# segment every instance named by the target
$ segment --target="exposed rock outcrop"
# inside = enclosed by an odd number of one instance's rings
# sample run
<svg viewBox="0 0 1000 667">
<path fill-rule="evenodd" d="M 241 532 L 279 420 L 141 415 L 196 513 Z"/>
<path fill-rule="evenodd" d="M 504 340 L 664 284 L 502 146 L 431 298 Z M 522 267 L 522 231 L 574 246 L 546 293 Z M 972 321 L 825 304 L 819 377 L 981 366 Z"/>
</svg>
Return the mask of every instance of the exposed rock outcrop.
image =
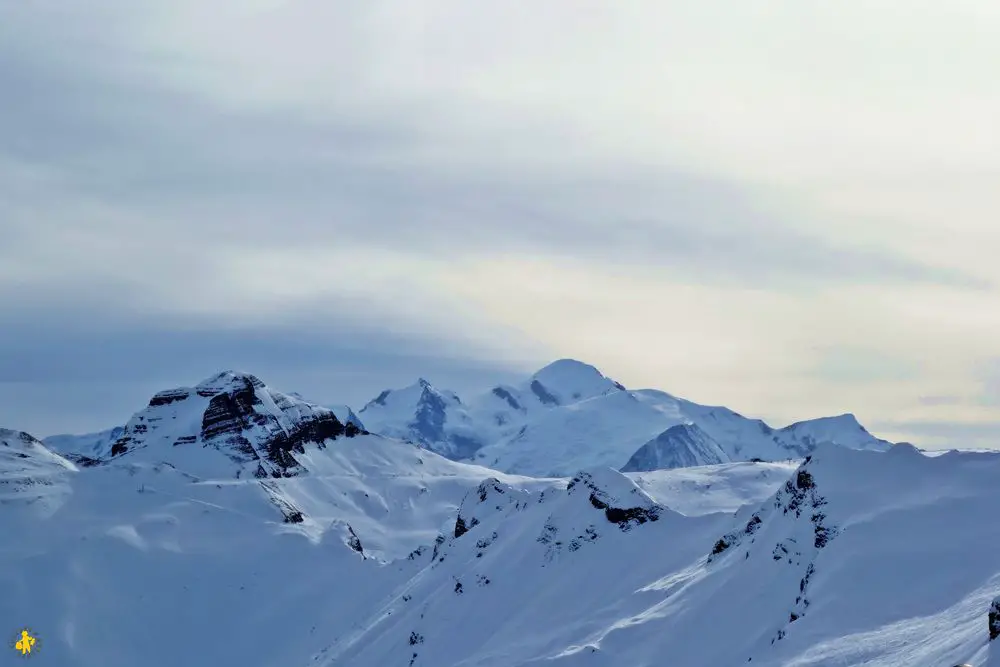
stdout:
<svg viewBox="0 0 1000 667">
<path fill-rule="evenodd" d="M 193 387 L 167 390 L 154 395 L 146 408 L 135 415 L 105 451 L 97 451 L 86 461 L 90 465 L 103 463 L 139 450 L 151 450 L 166 460 L 175 456 L 171 452 L 199 446 L 216 450 L 237 465 L 236 473 L 239 477 L 244 470 L 258 478 L 294 477 L 303 470 L 295 458 L 295 454 L 304 454 L 306 445 L 311 443 L 322 449 L 327 441 L 367 433 L 353 421 L 341 422 L 334 411 L 270 389 L 258 377 L 227 370 Z"/>
</svg>

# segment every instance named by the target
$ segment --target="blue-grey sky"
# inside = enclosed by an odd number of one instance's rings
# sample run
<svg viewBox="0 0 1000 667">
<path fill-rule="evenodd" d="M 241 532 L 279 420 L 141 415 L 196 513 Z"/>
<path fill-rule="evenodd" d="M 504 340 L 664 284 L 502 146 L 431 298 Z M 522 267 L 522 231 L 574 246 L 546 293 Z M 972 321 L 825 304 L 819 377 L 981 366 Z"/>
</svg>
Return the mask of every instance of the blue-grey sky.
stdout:
<svg viewBox="0 0 1000 667">
<path fill-rule="evenodd" d="M 992 63 L 1000 62 L 1000 13 L 992 2 L 847 2 L 820 6 L 782 0 L 756 6 L 664 0 L 630 3 L 560 0 L 520 5 L 433 0 L 306 3 L 263 0 L 150 3 L 98 0 L 91 3 L 1 3 L 0 24 L 0 424 L 44 434 L 100 429 L 126 420 L 156 389 L 195 382 L 227 367 L 250 370 L 278 388 L 356 407 L 385 387 L 407 384 L 419 376 L 464 392 L 520 376 L 557 357 L 583 358 L 629 386 L 652 386 L 782 423 L 852 411 L 880 435 L 930 446 L 988 446 L 1000 440 L 1000 314 L 998 307 L 1000 178 L 1000 99 Z"/>
</svg>

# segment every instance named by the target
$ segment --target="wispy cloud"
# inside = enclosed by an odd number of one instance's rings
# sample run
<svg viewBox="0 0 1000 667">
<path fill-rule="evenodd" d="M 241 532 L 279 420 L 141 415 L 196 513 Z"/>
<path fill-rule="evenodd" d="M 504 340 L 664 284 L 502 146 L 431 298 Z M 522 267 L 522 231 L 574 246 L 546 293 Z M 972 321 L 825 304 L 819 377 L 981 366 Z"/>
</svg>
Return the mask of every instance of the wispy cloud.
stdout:
<svg viewBox="0 0 1000 667">
<path fill-rule="evenodd" d="M 1000 421 L 983 421 L 973 422 L 951 421 L 877 421 L 872 425 L 875 430 L 903 434 L 910 440 L 931 448 L 981 448 L 1000 449 Z"/>
<path fill-rule="evenodd" d="M 963 398 L 958 396 L 944 395 L 933 395 L 929 396 L 921 396 L 917 398 L 920 405 L 929 406 L 947 406 L 960 405 L 965 402 Z"/>
<path fill-rule="evenodd" d="M 956 379 L 921 359 L 928 344 L 939 362 L 965 367 L 981 357 L 994 322 L 974 318 L 1000 278 L 985 255 L 993 231 L 977 215 L 993 192 L 981 177 L 995 164 L 974 119 L 996 101 L 974 96 L 978 58 L 963 73 L 919 69 L 974 113 L 960 126 L 953 110 L 912 103 L 905 61 L 892 62 L 901 89 L 895 97 L 856 59 L 883 58 L 881 36 L 863 33 L 848 56 L 837 46 L 862 10 L 848 5 L 831 17 L 782 5 L 769 21 L 742 7 L 726 23 L 687 3 L 646 3 L 639 9 L 557 1 L 524 11 L 439 0 L 414 3 L 177 2 L 160 6 L 102 0 L 86 6 L 7 3 L 0 8 L 0 125 L 11 130 L 0 134 L 0 308 L 11 325 L 0 333 L 0 379 L 58 387 L 101 376 L 107 382 L 190 381 L 237 362 L 271 370 L 293 390 L 315 377 L 369 372 L 344 386 L 396 384 L 404 374 L 453 374 L 465 363 L 484 380 L 565 354 L 584 354 L 630 384 L 667 384 L 712 399 L 707 377 L 735 407 L 763 412 L 853 410 L 850 384 L 866 387 L 866 409 L 879 416 L 905 409 L 872 397 L 911 382 L 910 400 L 968 390 L 973 378 Z M 900 34 L 899 52 L 922 58 L 926 29 L 948 36 L 966 21 L 996 18 L 972 2 L 922 18 Z M 938 318 L 925 323 L 930 305 L 961 312 L 976 344 L 960 345 Z M 963 167 L 962 217 L 927 219 L 955 202 L 940 184 L 954 182 L 954 167 Z M 744 23 L 800 41 L 748 39 Z M 0 425 L 18 420 L 25 410 L 8 400 L 0 408 Z M 792 368 L 806 369 L 823 388 L 804 393 Z M 923 332 L 896 346 L 892 336 L 916 323 Z M 660 26 L 671 38 L 647 39 L 650 25 Z M 663 341 L 685 341 L 683 354 L 667 351 Z M 897 24 L 873 9 L 863 18 Z"/>
<path fill-rule="evenodd" d="M 30 214 L 12 212 L 9 219 L 23 242 L 7 251 L 21 255 L 72 228 L 77 236 L 86 224 L 87 235 L 163 252 L 214 252 L 218 246 L 266 248 L 369 246 L 430 256 L 534 253 L 589 257 L 606 264 L 669 264 L 694 281 L 757 284 L 900 281 L 985 286 L 983 279 L 898 256 L 887 247 L 854 247 L 825 240 L 753 201 L 751 193 L 724 179 L 634 162 L 561 164 L 558 170 L 520 172 L 545 158 L 527 154 L 519 165 L 480 152 L 497 146 L 461 147 L 461 135 L 449 134 L 449 99 L 442 100 L 431 119 L 417 122 L 407 107 L 386 107 L 378 114 L 327 104 L 319 120 L 297 109 L 282 112 L 251 106 L 233 109 L 148 77 L 159 61 L 143 53 L 130 71 L 105 62 L 57 62 L 34 56 L 63 31 L 33 23 L 35 41 L 20 37 L 20 48 L 0 53 L 0 84 L 9 95 L 0 120 L 20 131 L 4 135 L 4 161 L 23 171 L 41 170 Z M 566 142 L 583 140 L 565 129 L 527 126 L 524 140 L 556 136 Z M 81 221 L 81 203 L 99 209 Z"/>
</svg>

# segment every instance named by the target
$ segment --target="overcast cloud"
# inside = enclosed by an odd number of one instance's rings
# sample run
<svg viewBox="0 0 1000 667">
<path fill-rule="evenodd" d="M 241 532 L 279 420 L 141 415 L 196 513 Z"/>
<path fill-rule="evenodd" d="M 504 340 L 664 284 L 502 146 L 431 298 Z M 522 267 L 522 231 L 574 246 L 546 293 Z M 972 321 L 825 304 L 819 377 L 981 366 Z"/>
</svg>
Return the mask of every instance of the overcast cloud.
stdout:
<svg viewBox="0 0 1000 667">
<path fill-rule="evenodd" d="M 525 373 L 556 357 L 581 357 L 630 386 L 651 386 L 781 422 L 852 411 L 884 436 L 931 446 L 987 446 L 996 440 L 998 305 L 1000 177 L 1000 90 L 992 81 L 1000 53 L 1000 12 L 992 2 L 849 2 L 820 7 L 783 0 L 752 7 L 726 3 L 556 1 L 500 6 L 442 0 L 305 3 L 276 1 L 135 3 L 101 0 L 84 5 L 4 2 L 0 14 L 0 422 L 38 434 L 102 428 L 124 420 L 157 388 L 195 382 L 227 366 L 249 369 L 280 388 L 357 406 L 385 387 L 406 384 L 421 376 L 465 392 Z"/>
</svg>

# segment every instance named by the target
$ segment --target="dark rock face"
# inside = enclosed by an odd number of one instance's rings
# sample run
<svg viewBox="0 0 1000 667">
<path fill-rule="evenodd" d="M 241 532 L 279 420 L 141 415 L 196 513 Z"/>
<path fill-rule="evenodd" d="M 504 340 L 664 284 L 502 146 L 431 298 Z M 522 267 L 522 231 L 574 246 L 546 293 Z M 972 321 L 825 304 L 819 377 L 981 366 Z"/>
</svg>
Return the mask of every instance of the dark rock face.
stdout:
<svg viewBox="0 0 1000 667">
<path fill-rule="evenodd" d="M 194 389 L 176 389 L 155 394 L 147 409 L 135 416 L 110 448 L 110 457 L 119 457 L 137 447 L 144 447 L 152 442 L 145 437 L 177 415 L 176 410 L 189 410 L 183 403 L 197 396 L 196 401 L 209 400 L 201 415 L 199 432 L 181 434 L 171 439 L 172 446 L 201 446 L 214 448 L 239 464 L 254 464 L 253 475 L 258 479 L 293 476 L 303 471 L 292 454 L 305 453 L 305 443 L 315 443 L 322 448 L 324 441 L 346 436 L 351 437 L 368 433 L 354 423 L 343 424 L 331 410 L 308 404 L 292 397 L 269 390 L 264 383 L 253 375 L 227 372 L 201 383 Z M 191 401 L 190 409 L 199 410 L 202 403 Z"/>
<path fill-rule="evenodd" d="M 290 432 L 279 431 L 266 443 L 267 460 L 284 470 L 297 465 L 290 452 L 305 453 L 304 444 L 310 442 L 322 445 L 324 440 L 337 438 L 348 434 L 348 429 L 330 412 L 318 413 L 314 418 L 298 422 Z M 361 432 L 355 425 L 351 430 L 356 435 Z"/>
<path fill-rule="evenodd" d="M 457 518 L 456 523 L 454 530 L 454 537 L 458 538 L 468 532 L 468 528 L 463 517 L 460 514 Z"/>
<path fill-rule="evenodd" d="M 190 392 L 186 389 L 173 389 L 160 392 L 153 396 L 149 403 L 149 407 L 161 406 L 185 400 L 190 397 Z"/>
<path fill-rule="evenodd" d="M 990 642 L 1000 637 L 1000 598 L 996 598 L 992 601 L 988 615 L 989 636 Z"/>
<path fill-rule="evenodd" d="M 418 445 L 448 457 L 454 460 L 462 460 L 471 459 L 484 443 L 473 437 L 448 431 L 448 407 L 461 403 L 454 397 L 444 396 L 438 392 L 425 380 L 421 379 L 419 383 L 422 390 L 416 405 L 414 415 L 407 425 L 408 438 Z"/>
<path fill-rule="evenodd" d="M 495 478 L 490 478 L 480 483 L 480 484 L 477 488 L 477 494 L 481 503 L 486 501 L 490 494 L 494 493 L 502 495 L 505 494 L 504 486 Z"/>
<path fill-rule="evenodd" d="M 384 406 L 387 398 L 390 394 L 392 390 L 384 390 L 374 399 L 369 403 Z"/>
<path fill-rule="evenodd" d="M 774 501 L 753 514 L 744 526 L 725 535 L 715 543 L 707 559 L 709 563 L 734 551 L 735 547 L 747 544 L 743 559 L 749 559 L 758 552 L 752 545 L 761 537 L 760 531 L 765 525 L 774 526 L 776 521 L 783 521 L 788 532 L 771 550 L 771 560 L 796 568 L 804 567 L 791 611 L 785 623 L 785 627 L 806 615 L 811 604 L 810 586 L 816 571 L 816 557 L 839 533 L 838 527 L 830 524 L 821 508 L 827 504 L 826 498 L 819 493 L 819 486 L 809 466 L 812 457 L 806 457 L 805 462 L 774 496 Z M 771 641 L 772 645 L 786 636 L 786 628 L 779 628 Z"/>
<path fill-rule="evenodd" d="M 810 509 L 809 520 L 812 524 L 813 538 L 813 546 L 817 549 L 822 549 L 839 534 L 839 529 L 827 522 L 827 516 L 820 508 L 827 504 L 826 498 L 820 495 L 813 475 L 807 468 L 812 457 L 807 457 L 802 467 L 786 483 L 775 496 L 773 510 L 780 510 L 783 515 L 793 514 L 796 518 L 800 518 L 804 510 Z M 762 523 L 762 515 L 766 509 L 755 513 L 744 528 L 726 534 L 716 542 L 709 556 L 710 562 L 717 556 L 727 551 L 731 547 L 739 544 L 755 533 Z M 775 559 L 779 560 L 789 551 L 779 544 L 775 551 Z"/>
<path fill-rule="evenodd" d="M 81 467 L 91 467 L 99 465 L 103 462 L 98 459 L 78 454 L 68 454 L 64 457 Z"/>
<path fill-rule="evenodd" d="M 364 557 L 365 556 L 362 544 L 359 538 L 351 526 L 349 524 L 347 528 L 349 535 L 347 542 L 347 544 L 350 548 Z"/>
<path fill-rule="evenodd" d="M 496 387 L 491 391 L 494 395 L 506 401 L 510 407 L 516 410 L 523 410 L 523 408 L 509 391 L 500 387 Z"/>
<path fill-rule="evenodd" d="M 543 404 L 548 405 L 556 406 L 560 405 L 559 400 L 554 396 L 537 380 L 533 380 L 530 385 L 530 389 Z"/>
<path fill-rule="evenodd" d="M 621 508 L 613 507 L 603 502 L 592 493 L 588 499 L 595 508 L 604 510 L 608 521 L 618 525 L 623 531 L 627 531 L 634 525 L 640 525 L 649 521 L 657 521 L 659 517 L 659 509 L 655 507 L 649 508 L 636 507 L 630 508 Z"/>
<path fill-rule="evenodd" d="M 428 443 L 438 442 L 445 439 L 444 428 L 446 417 L 446 403 L 440 395 L 424 386 L 415 414 L 414 420 L 410 425 L 412 432 L 418 435 L 421 440 Z"/>
<path fill-rule="evenodd" d="M 709 558 L 710 562 L 714 557 L 723 553 L 732 547 L 741 543 L 743 539 L 755 533 L 763 522 L 758 513 L 754 513 L 746 525 L 742 529 L 728 533 L 718 540 L 712 548 Z"/>
<path fill-rule="evenodd" d="M 255 421 L 258 425 L 262 423 L 260 418 L 255 419 L 254 406 L 262 404 L 260 400 L 256 395 L 253 386 L 248 380 L 244 380 L 238 386 L 227 392 L 217 394 L 211 398 L 208 408 L 204 411 L 202 421 L 202 439 L 207 440 L 221 436 L 237 434 L 250 427 L 251 421 Z"/>
<path fill-rule="evenodd" d="M 507 495 L 507 487 L 495 478 L 489 478 L 479 484 L 475 492 L 470 492 L 460 507 L 454 530 L 454 537 L 459 538 L 481 522 L 473 513 L 474 510 L 481 510 L 475 505 L 484 505 L 488 499 L 500 497 Z M 504 510 L 504 504 L 496 503 L 492 509 L 498 512 Z M 478 498 L 478 503 L 471 500 L 473 496 Z"/>
<path fill-rule="evenodd" d="M 638 504 L 631 507 L 619 507 L 602 487 L 597 484 L 591 474 L 583 472 L 576 475 L 567 486 L 567 492 L 572 493 L 577 487 L 582 487 L 589 492 L 588 501 L 595 508 L 604 511 L 605 517 L 608 522 L 618 525 L 622 532 L 626 532 L 638 525 L 659 520 L 663 507 L 653 502 L 635 487 L 630 490 L 634 494 L 640 494 L 636 498 Z M 640 501 L 640 496 L 644 498 L 646 502 Z"/>
</svg>

